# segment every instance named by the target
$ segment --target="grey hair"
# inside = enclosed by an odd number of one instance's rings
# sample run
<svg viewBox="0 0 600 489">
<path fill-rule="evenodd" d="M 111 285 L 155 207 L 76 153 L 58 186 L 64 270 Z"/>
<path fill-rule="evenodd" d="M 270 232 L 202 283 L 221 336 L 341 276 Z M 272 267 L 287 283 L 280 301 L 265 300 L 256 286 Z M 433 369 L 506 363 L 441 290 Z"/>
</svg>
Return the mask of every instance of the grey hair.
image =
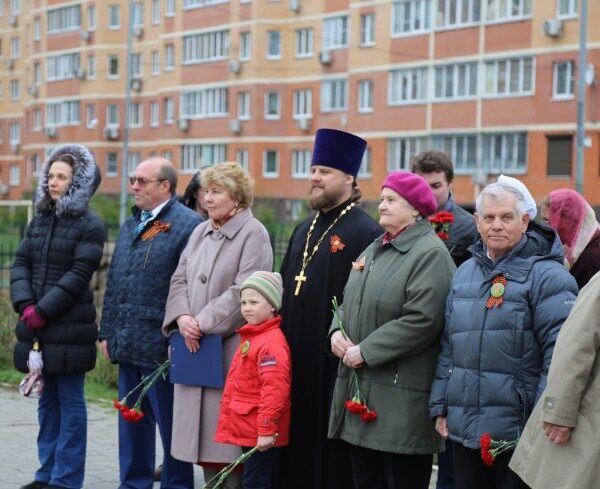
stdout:
<svg viewBox="0 0 600 489">
<path fill-rule="evenodd" d="M 476 212 L 481 215 L 482 209 L 482 205 L 484 197 L 488 197 L 496 202 L 506 197 L 507 194 L 515 197 L 516 201 L 516 209 L 519 219 L 526 213 L 525 204 L 525 197 L 519 190 L 514 187 L 499 182 L 495 182 L 486 186 L 479 195 L 476 201 Z"/>
</svg>

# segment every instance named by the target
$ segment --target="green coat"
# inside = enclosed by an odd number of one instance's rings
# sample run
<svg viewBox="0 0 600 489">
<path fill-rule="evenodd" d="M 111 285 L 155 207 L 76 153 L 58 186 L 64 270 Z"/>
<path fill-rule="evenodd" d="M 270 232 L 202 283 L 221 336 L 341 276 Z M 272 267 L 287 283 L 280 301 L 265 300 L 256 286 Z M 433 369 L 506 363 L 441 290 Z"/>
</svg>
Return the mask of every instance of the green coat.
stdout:
<svg viewBox="0 0 600 489">
<path fill-rule="evenodd" d="M 377 420 L 363 424 L 358 415 L 346 411 L 344 402 L 353 397 L 351 370 L 340 361 L 331 410 L 328 437 L 344 440 L 354 445 L 387 452 L 406 454 L 427 454 L 439 452 L 443 446 L 443 440 L 436 432 L 428 413 L 429 395 L 438 359 L 439 341 L 443 326 L 445 299 L 448 294 L 455 266 L 445 245 L 433 232 L 427 219 L 423 219 L 407 229 L 388 245 L 381 246 L 381 238 L 372 244 L 359 256 L 364 258 L 364 268 L 353 266 L 345 291 L 345 300 L 340 309 L 342 320 L 349 338 L 358 345 L 367 365 L 357 370 L 361 393 L 369 408 L 377 412 Z M 328 340 L 339 327 L 334 317 Z"/>
</svg>

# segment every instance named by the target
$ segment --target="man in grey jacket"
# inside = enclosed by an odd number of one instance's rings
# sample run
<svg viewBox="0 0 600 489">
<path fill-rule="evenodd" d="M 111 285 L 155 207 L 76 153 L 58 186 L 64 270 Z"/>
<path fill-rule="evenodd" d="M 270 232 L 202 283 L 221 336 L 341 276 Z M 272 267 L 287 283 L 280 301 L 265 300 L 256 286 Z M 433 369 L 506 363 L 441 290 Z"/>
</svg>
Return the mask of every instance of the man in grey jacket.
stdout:
<svg viewBox="0 0 600 489">
<path fill-rule="evenodd" d="M 518 438 L 532 409 L 544 389 L 553 349 L 559 330 L 569 313 L 578 291 L 575 281 L 563 266 L 563 249 L 553 229 L 530 220 L 530 216 L 535 214 L 535 204 L 524 185 L 503 176 L 501 181 L 487 185 L 476 202 L 476 221 L 481 240 L 469 248 L 473 256 L 456 271 L 446 305 L 446 320 L 438 366 L 430 399 L 430 416 L 434 418 L 438 432 L 452 442 L 456 489 L 473 489 L 481 487 L 504 489 L 514 489 L 527 487 L 507 467 L 512 451 L 508 450 L 496 457 L 492 467 L 486 467 L 481 458 L 480 436 L 488 432 L 493 440 L 514 440 Z"/>
</svg>

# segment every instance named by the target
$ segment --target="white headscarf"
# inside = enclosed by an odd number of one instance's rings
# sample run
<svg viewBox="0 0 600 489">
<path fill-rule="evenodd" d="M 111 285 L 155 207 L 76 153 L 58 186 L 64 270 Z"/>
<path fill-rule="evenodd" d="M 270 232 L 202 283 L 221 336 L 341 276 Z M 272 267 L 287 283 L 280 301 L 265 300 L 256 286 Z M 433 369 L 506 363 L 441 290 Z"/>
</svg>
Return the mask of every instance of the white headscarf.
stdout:
<svg viewBox="0 0 600 489">
<path fill-rule="evenodd" d="M 524 196 L 525 212 L 529 214 L 530 219 L 532 220 L 536 217 L 537 213 L 537 207 L 536 203 L 531 194 L 527 188 L 522 182 L 515 178 L 502 175 L 501 174 L 498 178 L 497 182 L 507 186 L 513 187 L 517 190 Z"/>
</svg>

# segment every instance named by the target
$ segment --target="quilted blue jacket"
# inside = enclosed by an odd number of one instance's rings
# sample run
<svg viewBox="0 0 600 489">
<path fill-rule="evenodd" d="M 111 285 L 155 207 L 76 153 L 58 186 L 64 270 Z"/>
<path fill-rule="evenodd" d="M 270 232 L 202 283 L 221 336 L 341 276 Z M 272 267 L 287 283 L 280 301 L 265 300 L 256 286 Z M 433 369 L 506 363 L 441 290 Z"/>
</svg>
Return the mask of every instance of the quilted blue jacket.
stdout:
<svg viewBox="0 0 600 489">
<path fill-rule="evenodd" d="M 450 439 L 475 450 L 480 447 L 480 436 L 486 431 L 495 439 L 511 440 L 518 437 L 544 388 L 555 342 L 560 329 L 570 311 L 578 292 L 575 280 L 564 268 L 562 246 L 555 232 L 546 226 L 531 222 L 526 233 L 528 237 L 526 244 L 513 258 L 494 266 L 486 254 L 481 241 L 470 247 L 473 257 L 464 263 L 456 272 L 446 304 L 446 322 L 442 340 L 442 347 L 430 398 L 430 417 L 446 416 Z M 501 273 L 507 280 L 503 301 L 499 307 L 486 308 L 492 280 Z"/>
<path fill-rule="evenodd" d="M 167 339 L 161 332 L 171 277 L 178 264 L 180 255 L 187 244 L 189 236 L 201 220 L 197 213 L 179 203 L 177 197 L 173 196 L 155 219 L 170 224 L 168 231 L 159 233 L 151 239 L 142 240 L 135 230 L 140 222 L 140 209 L 134 208 L 133 215 L 123 225 L 120 231 L 109 271 L 107 286 L 100 325 L 99 340 L 107 340 L 110 358 L 114 362 L 144 367 L 154 368 L 167 357 Z"/>
</svg>

